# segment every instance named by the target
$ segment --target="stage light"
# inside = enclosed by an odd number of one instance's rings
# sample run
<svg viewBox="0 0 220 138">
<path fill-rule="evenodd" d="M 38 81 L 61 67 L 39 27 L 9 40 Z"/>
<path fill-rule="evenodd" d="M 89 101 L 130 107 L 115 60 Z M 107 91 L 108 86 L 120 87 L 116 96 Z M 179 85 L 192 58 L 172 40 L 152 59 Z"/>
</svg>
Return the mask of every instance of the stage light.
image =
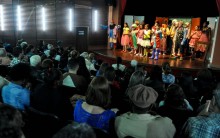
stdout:
<svg viewBox="0 0 220 138">
<path fill-rule="evenodd" d="M 69 31 L 72 31 L 73 25 L 73 21 L 72 18 L 73 20 L 73 15 L 72 14 L 73 10 L 71 9 L 69 9 Z"/>
<path fill-rule="evenodd" d="M 4 19 L 3 14 L 4 16 L 3 11 L 3 7 L 4 6 L 0 5 L 0 17 L 1 23 L 0 21 L 1 25 L 1 31 L 4 31 L 5 30 L 4 25 Z"/>
<path fill-rule="evenodd" d="M 42 7 L 42 30 L 45 31 L 46 29 L 46 20 L 45 13 L 45 9 L 46 8 Z"/>
<path fill-rule="evenodd" d="M 96 9 L 94 12 L 94 30 L 95 32 L 98 31 L 98 11 Z"/>
<path fill-rule="evenodd" d="M 19 31 L 23 30 L 22 29 L 22 21 L 21 12 L 21 8 L 19 4 L 17 7 L 17 26 Z"/>
</svg>

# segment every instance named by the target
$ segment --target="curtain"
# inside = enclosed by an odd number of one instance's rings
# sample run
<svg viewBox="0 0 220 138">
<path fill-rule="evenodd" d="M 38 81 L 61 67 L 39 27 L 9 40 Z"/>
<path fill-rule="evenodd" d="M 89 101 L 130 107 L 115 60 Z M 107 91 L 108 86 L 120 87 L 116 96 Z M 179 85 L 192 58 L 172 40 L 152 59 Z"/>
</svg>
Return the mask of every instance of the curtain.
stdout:
<svg viewBox="0 0 220 138">
<path fill-rule="evenodd" d="M 216 0 L 216 3 L 218 8 L 219 14 L 220 12 L 220 0 Z"/>
<path fill-rule="evenodd" d="M 120 19 L 121 19 L 124 12 L 127 0 L 121 0 L 121 4 L 120 15 Z"/>
</svg>

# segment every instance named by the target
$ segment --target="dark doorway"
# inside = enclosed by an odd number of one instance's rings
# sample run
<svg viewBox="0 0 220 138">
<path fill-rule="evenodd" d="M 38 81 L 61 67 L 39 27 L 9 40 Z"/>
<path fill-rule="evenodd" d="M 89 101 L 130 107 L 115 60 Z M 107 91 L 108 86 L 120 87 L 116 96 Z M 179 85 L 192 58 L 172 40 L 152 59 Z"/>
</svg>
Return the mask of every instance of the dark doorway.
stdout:
<svg viewBox="0 0 220 138">
<path fill-rule="evenodd" d="M 76 27 L 76 50 L 80 52 L 80 53 L 88 51 L 88 42 L 89 44 L 88 40 L 89 41 L 88 39 L 89 27 Z"/>
</svg>

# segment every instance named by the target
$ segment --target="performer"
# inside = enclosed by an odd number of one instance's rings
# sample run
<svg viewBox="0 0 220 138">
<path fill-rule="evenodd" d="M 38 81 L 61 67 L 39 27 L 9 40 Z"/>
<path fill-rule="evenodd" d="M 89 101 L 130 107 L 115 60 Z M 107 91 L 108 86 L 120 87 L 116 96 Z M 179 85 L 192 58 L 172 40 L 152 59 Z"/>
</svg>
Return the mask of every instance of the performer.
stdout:
<svg viewBox="0 0 220 138">
<path fill-rule="evenodd" d="M 165 54 L 165 53 L 167 46 L 167 34 L 169 34 L 169 28 L 167 27 L 167 23 L 166 20 L 164 24 L 162 24 L 161 32 L 162 30 L 162 38 L 161 47 L 161 51 L 163 54 L 164 56 Z"/>
<path fill-rule="evenodd" d="M 191 55 L 191 51 L 189 47 L 189 44 L 191 32 L 191 23 L 187 22 L 186 21 L 184 28 L 185 26 L 184 31 L 184 36 L 183 41 L 186 52 L 185 51 L 186 56 L 187 56 Z"/>
<path fill-rule="evenodd" d="M 175 34 L 176 26 L 175 25 L 177 21 L 176 19 L 173 19 L 171 25 L 169 25 L 168 30 L 169 28 L 169 33 L 167 33 L 167 45 L 166 54 L 169 54 L 167 55 L 172 54 L 173 42 L 173 41 Z"/>
<path fill-rule="evenodd" d="M 152 56 L 149 58 L 153 59 L 158 60 L 158 58 L 160 50 L 161 45 L 162 31 L 160 29 L 159 24 L 156 24 L 155 29 L 156 29 L 153 35 L 153 41 L 152 46 L 153 44 L 153 49 Z"/>
<path fill-rule="evenodd" d="M 132 39 L 134 50 L 134 54 L 137 54 L 137 36 L 136 36 L 138 32 L 138 30 L 136 30 L 137 26 L 136 24 L 132 24 L 132 29 L 131 33 Z"/>
<path fill-rule="evenodd" d="M 194 49 L 197 43 L 201 36 L 201 32 L 199 28 L 199 26 L 195 26 L 195 30 L 194 30 L 191 32 L 189 45 L 192 57 L 193 60 L 195 58 L 195 54 L 194 56 L 195 52 L 195 49 Z"/>
<path fill-rule="evenodd" d="M 175 54 L 174 58 L 177 58 L 177 54 L 179 49 L 180 49 L 180 60 L 183 60 L 184 49 L 183 38 L 184 34 L 183 21 L 180 21 L 178 24 L 178 28 L 176 29 L 175 44 Z"/>
<path fill-rule="evenodd" d="M 151 46 L 150 39 L 151 35 L 151 31 L 149 27 L 149 24 L 145 24 L 144 29 L 144 33 L 143 40 L 141 45 L 143 46 L 144 50 L 144 55 L 142 55 L 148 57 L 149 50 Z"/>
<path fill-rule="evenodd" d="M 123 51 L 121 52 L 127 52 L 127 46 L 129 46 L 129 41 L 130 41 L 129 37 L 130 31 L 129 27 L 127 23 L 124 23 L 123 32 L 121 39 L 121 44 L 123 47 Z"/>
<path fill-rule="evenodd" d="M 143 47 L 141 45 L 143 40 L 144 32 L 143 25 L 141 24 L 140 23 L 137 35 L 137 40 L 138 52 L 137 56 L 138 55 L 142 57 L 143 55 Z"/>
<path fill-rule="evenodd" d="M 108 32 L 110 47 L 111 51 L 114 47 L 115 42 L 116 44 L 117 29 L 116 23 L 115 25 L 113 20 L 110 24 L 108 30 L 109 28 Z"/>
<path fill-rule="evenodd" d="M 211 29 L 212 28 L 208 27 L 209 23 L 209 21 L 205 21 L 203 24 L 202 33 L 200 38 L 197 43 L 196 51 L 200 51 L 201 52 L 200 59 L 206 51 L 208 46 L 209 46 L 211 38 Z"/>
</svg>

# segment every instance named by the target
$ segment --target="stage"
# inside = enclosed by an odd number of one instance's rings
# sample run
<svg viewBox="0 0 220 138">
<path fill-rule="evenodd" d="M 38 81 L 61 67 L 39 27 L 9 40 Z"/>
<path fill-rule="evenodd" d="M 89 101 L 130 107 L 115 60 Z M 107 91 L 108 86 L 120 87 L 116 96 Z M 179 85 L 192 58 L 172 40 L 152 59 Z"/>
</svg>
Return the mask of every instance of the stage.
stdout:
<svg viewBox="0 0 220 138">
<path fill-rule="evenodd" d="M 97 59 L 101 59 L 104 61 L 110 63 L 108 64 L 112 64 L 116 62 L 116 57 L 119 56 L 123 59 L 123 64 L 126 64 L 124 65 L 128 66 L 130 65 L 130 61 L 134 59 L 138 61 L 138 64 L 146 66 L 147 70 L 150 71 L 152 67 L 156 65 L 160 66 L 165 62 L 169 62 L 174 74 L 178 76 L 183 71 L 188 71 L 192 72 L 193 75 L 196 75 L 198 71 L 204 68 L 208 68 L 209 66 L 209 64 L 202 61 L 198 59 L 193 60 L 189 58 L 183 60 L 179 60 L 179 58 L 175 59 L 170 58 L 170 56 L 168 55 L 160 55 L 158 60 L 151 59 L 146 57 L 141 57 L 127 52 L 127 53 L 122 52 L 120 49 L 113 50 L 107 49 L 94 49 L 96 50 L 91 50 L 91 52 L 95 53 L 97 58 Z"/>
</svg>

